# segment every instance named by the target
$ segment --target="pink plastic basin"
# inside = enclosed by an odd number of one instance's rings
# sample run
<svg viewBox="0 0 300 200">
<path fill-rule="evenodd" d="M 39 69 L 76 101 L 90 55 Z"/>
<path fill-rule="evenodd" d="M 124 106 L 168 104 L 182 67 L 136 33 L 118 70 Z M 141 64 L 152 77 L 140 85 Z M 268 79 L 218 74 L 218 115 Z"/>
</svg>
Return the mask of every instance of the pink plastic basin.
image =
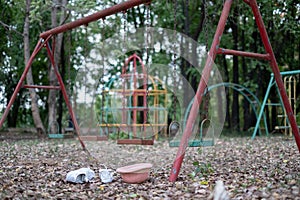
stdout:
<svg viewBox="0 0 300 200">
<path fill-rule="evenodd" d="M 152 168 L 152 164 L 148 163 L 141 163 L 137 164 L 121 167 L 117 169 L 117 172 L 120 173 L 122 178 L 124 182 L 129 183 L 141 183 L 145 181 L 149 178 L 150 169 Z"/>
</svg>

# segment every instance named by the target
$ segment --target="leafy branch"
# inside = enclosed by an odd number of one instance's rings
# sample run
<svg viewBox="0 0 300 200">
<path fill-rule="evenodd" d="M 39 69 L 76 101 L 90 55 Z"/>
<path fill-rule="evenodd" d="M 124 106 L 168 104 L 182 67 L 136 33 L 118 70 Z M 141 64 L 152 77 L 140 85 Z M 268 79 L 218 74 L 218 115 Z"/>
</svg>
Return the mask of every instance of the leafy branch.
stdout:
<svg viewBox="0 0 300 200">
<path fill-rule="evenodd" d="M 8 31 L 12 31 L 18 34 L 19 35 L 23 36 L 23 34 L 22 33 L 18 31 L 14 28 L 7 24 L 1 21 L 0 20 L 0 24 L 4 27 L 4 29 Z"/>
</svg>

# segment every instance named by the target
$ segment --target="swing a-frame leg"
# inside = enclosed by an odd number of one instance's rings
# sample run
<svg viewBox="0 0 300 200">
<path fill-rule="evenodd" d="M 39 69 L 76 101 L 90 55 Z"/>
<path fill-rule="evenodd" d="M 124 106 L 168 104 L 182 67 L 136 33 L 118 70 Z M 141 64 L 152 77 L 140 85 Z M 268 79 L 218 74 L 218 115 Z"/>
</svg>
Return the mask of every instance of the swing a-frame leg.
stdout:
<svg viewBox="0 0 300 200">
<path fill-rule="evenodd" d="M 66 24 L 57 27 L 49 30 L 40 34 L 40 38 L 26 65 L 12 96 L 9 101 L 7 106 L 1 118 L 0 123 L 0 128 L 1 128 L 16 98 L 18 93 L 22 87 L 25 88 L 55 89 L 62 91 L 63 96 L 68 108 L 68 110 L 74 124 L 75 129 L 82 147 L 85 151 L 86 150 L 85 146 L 83 142 L 80 137 L 80 130 L 74 113 L 68 97 L 66 89 L 61 76 L 57 68 L 54 58 L 53 54 L 54 50 L 50 48 L 49 42 L 52 37 L 56 35 L 79 27 L 80 26 L 89 24 L 89 23 L 123 11 L 125 11 L 133 7 L 143 4 L 147 4 L 151 2 L 151 0 L 130 0 L 110 7 L 103 10 L 82 18 Z M 23 85 L 27 74 L 36 56 L 44 46 L 47 50 L 47 52 L 52 66 L 59 83 L 59 86 L 49 86 L 27 85 Z"/>
<path fill-rule="evenodd" d="M 205 89 L 207 85 L 212 66 L 217 54 L 233 55 L 238 56 L 243 56 L 252 58 L 261 59 L 269 61 L 272 70 L 274 74 L 275 79 L 278 86 L 283 103 L 294 135 L 299 152 L 300 152 L 300 136 L 296 121 L 284 87 L 283 81 L 280 75 L 280 72 L 270 43 L 256 0 L 244 0 L 244 2 L 250 6 L 254 15 L 266 53 L 262 54 L 233 50 L 223 49 L 219 47 L 222 34 L 223 34 L 225 26 L 230 10 L 233 0 L 226 0 L 219 21 L 209 53 L 206 61 L 205 66 L 202 72 L 202 76 L 195 96 L 195 100 L 192 106 L 190 114 L 187 121 L 176 157 L 174 161 L 169 180 L 173 182 L 177 179 L 184 157 L 186 148 L 190 137 L 192 133 L 191 131 L 194 123 L 195 122 L 202 99 L 202 94 L 204 94 Z"/>
</svg>

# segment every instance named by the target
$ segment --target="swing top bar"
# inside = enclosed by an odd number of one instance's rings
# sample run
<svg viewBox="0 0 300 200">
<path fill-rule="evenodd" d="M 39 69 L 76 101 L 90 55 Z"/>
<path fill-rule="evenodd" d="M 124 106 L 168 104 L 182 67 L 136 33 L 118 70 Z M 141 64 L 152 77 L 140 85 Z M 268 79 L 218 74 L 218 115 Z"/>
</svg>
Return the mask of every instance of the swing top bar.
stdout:
<svg viewBox="0 0 300 200">
<path fill-rule="evenodd" d="M 83 25 L 88 25 L 88 23 L 99 20 L 111 15 L 115 14 L 119 12 L 125 12 L 126 10 L 139 5 L 142 4 L 150 4 L 152 0 L 130 0 L 113 6 L 103 10 L 90 15 L 74 21 L 54 28 L 44 32 L 40 34 L 40 38 L 46 39 L 47 37 L 68 31 Z"/>
</svg>

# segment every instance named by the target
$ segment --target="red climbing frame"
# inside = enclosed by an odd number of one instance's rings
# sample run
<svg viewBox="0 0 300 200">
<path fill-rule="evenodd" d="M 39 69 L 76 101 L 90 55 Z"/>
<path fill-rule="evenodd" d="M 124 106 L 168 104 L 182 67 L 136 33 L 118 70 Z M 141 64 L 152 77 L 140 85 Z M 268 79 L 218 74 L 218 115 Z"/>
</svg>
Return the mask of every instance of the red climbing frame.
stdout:
<svg viewBox="0 0 300 200">
<path fill-rule="evenodd" d="M 221 54 L 241 56 L 249 57 L 259 59 L 268 60 L 273 71 L 276 82 L 278 86 L 283 103 L 290 122 L 299 152 L 300 152 L 300 139 L 299 130 L 290 104 L 287 96 L 276 60 L 264 25 L 256 0 L 242 0 L 250 6 L 254 15 L 262 40 L 264 47 L 266 51 L 266 54 L 261 54 L 248 52 L 244 52 L 233 50 L 223 49 L 219 47 L 220 42 L 233 0 L 226 0 L 223 9 L 218 25 L 206 62 L 205 66 L 202 73 L 202 77 L 199 84 L 196 94 L 196 99 L 193 104 L 187 122 L 180 144 L 170 175 L 169 180 L 173 182 L 177 179 L 181 166 L 185 153 L 188 142 L 191 135 L 194 122 L 198 113 L 198 110 L 202 100 L 202 95 L 206 87 L 212 67 L 214 61 L 217 54 Z"/>
<path fill-rule="evenodd" d="M 68 109 L 73 122 L 74 122 L 74 126 L 80 142 L 83 148 L 86 149 L 85 146 L 80 137 L 80 129 L 68 97 L 66 89 L 61 76 L 55 62 L 53 54 L 54 50 L 55 49 L 51 49 L 49 42 L 52 37 L 56 35 L 78 27 L 82 25 L 88 25 L 88 23 L 101 19 L 119 12 L 124 12 L 128 9 L 143 4 L 149 4 L 152 0 L 130 0 L 116 5 L 98 12 L 88 16 L 80 19 L 57 27 L 47 31 L 40 34 L 40 39 L 31 55 L 30 59 L 26 65 L 21 77 L 7 106 L 4 112 L 0 121 L 0 128 L 1 128 L 7 116 L 9 111 L 15 100 L 19 91 L 22 87 L 27 88 L 56 89 L 61 90 Z M 48 55 L 53 68 L 59 83 L 59 86 L 49 86 L 27 85 L 23 85 L 27 74 L 35 57 L 44 46 L 47 50 Z"/>
</svg>

